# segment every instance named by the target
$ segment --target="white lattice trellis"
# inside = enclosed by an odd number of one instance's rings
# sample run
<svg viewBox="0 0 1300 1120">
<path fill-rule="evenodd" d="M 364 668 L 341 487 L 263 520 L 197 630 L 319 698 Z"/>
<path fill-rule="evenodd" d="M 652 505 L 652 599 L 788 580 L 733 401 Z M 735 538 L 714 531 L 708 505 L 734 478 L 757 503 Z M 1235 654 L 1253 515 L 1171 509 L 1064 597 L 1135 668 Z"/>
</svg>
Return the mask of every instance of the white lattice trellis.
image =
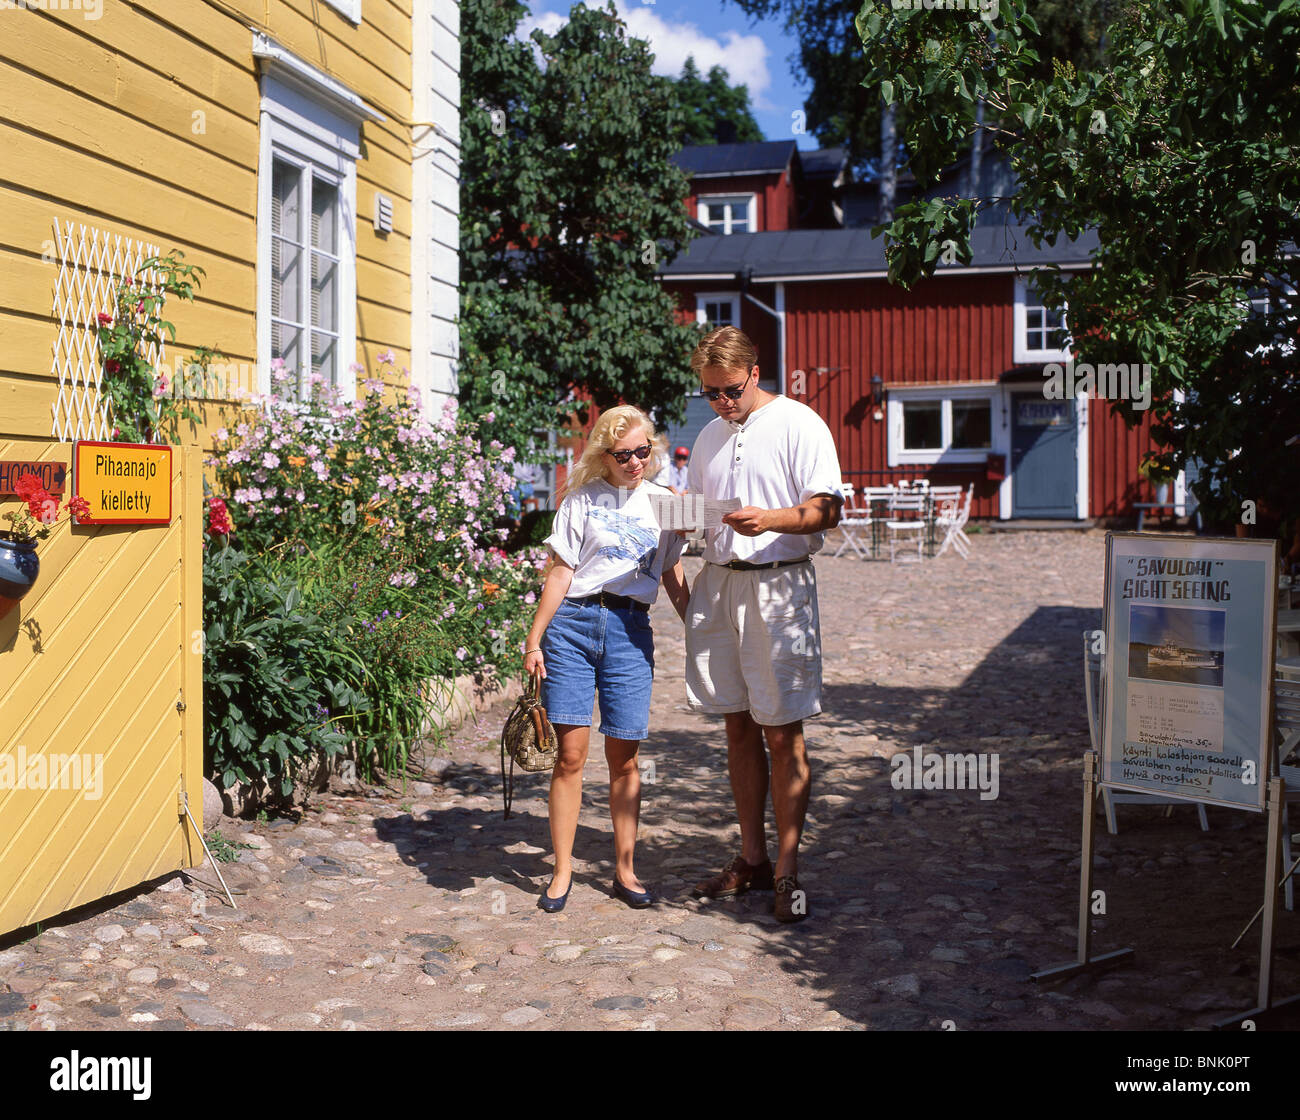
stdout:
<svg viewBox="0 0 1300 1120">
<path fill-rule="evenodd" d="M 60 383 L 53 411 L 52 435 L 59 440 L 110 439 L 111 431 L 107 408 L 101 392 L 102 366 L 97 331 L 99 312 L 116 315 L 115 296 L 119 284 L 134 277 L 144 260 L 160 255 L 159 247 L 92 227 L 58 222 L 54 223 L 60 266 L 55 292 L 53 314 L 59 325 L 52 368 Z M 165 360 L 165 345 L 152 343 L 144 356 L 157 367 Z M 151 269 L 140 278 L 146 289 L 156 294 L 160 291 L 159 276 Z"/>
</svg>

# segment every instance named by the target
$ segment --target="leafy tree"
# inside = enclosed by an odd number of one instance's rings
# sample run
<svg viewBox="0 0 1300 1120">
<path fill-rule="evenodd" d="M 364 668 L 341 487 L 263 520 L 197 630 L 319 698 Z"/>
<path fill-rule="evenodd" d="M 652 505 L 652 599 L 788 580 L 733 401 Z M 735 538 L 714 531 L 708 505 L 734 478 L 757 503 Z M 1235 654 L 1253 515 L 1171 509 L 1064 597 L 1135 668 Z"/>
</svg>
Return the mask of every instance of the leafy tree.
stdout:
<svg viewBox="0 0 1300 1120">
<path fill-rule="evenodd" d="M 1213 519 L 1224 525 L 1241 521 L 1244 501 L 1280 513 L 1295 506 L 1295 472 L 1283 444 L 1300 429 L 1300 394 L 1291 254 L 1300 238 L 1300 17 L 1300 0 L 1180 0 L 1148 0 L 1126 6 L 1108 25 L 1105 67 L 1082 71 L 1058 62 L 1048 78 L 1041 75 L 1038 26 L 1023 0 L 1001 0 L 995 41 L 974 19 L 936 19 L 959 13 L 893 10 L 887 0 L 867 0 L 857 20 L 868 62 L 866 80 L 908 106 L 906 137 L 916 175 L 931 180 L 967 140 L 981 98 L 995 111 L 984 125 L 1009 153 L 1021 184 L 1012 208 L 1037 245 L 1095 228 L 1101 241 L 1090 271 L 1072 277 L 1037 269 L 1034 282 L 1050 301 L 1068 302 L 1071 330 L 1080 360 L 1109 363 L 1138 361 L 1152 366 L 1153 434 L 1168 447 L 1151 460 L 1166 475 L 1196 458 L 1203 466 L 1193 489 Z M 968 199 L 908 203 L 887 227 L 890 279 L 908 286 L 933 273 L 947 239 L 969 261 L 969 233 L 977 204 Z M 1138 419 L 1128 400 L 1114 404 L 1131 421 Z"/>
<path fill-rule="evenodd" d="M 791 59 L 794 74 L 811 87 L 804 104 L 810 128 L 822 147 L 843 146 L 848 150 L 850 164 L 859 178 L 871 179 L 891 173 L 893 160 L 901 167 L 905 160 L 897 145 L 882 144 L 882 124 L 889 131 L 878 82 L 865 84 L 868 67 L 854 23 L 862 0 L 732 0 L 743 12 L 755 19 L 784 15 L 786 29 L 796 35 L 799 47 Z M 1039 47 L 1045 74 L 1050 75 L 1053 57 L 1084 65 L 1097 56 L 1110 9 L 1118 6 L 1119 0 L 1034 0 L 1032 6 L 1046 32 Z M 961 19 L 960 12 L 926 11 L 925 18 L 935 21 Z M 894 125 L 902 137 L 906 106 L 894 102 L 896 117 Z M 998 25 L 994 21 L 981 24 L 987 30 Z"/>
<path fill-rule="evenodd" d="M 691 237 L 684 202 L 689 181 L 670 161 L 683 125 L 670 79 L 652 76 L 648 44 L 628 37 L 614 11 L 576 7 L 554 37 L 534 29 L 528 43 L 512 36 L 526 8 L 515 0 L 465 0 L 462 16 L 461 404 L 476 416 L 494 415 L 480 430 L 523 450 L 535 431 L 566 428 L 571 412 L 586 420 L 585 396 L 603 409 L 624 400 L 676 419 L 690 378 L 689 357 L 697 329 L 676 324 L 673 298 L 655 281 L 656 264 L 670 260 Z"/>
<path fill-rule="evenodd" d="M 763 141 L 764 137 L 752 113 L 747 85 L 731 86 L 727 71 L 717 64 L 710 69 L 707 79 L 702 78 L 693 57 L 688 57 L 674 87 L 685 119 L 679 135 L 682 146 L 722 143 Z"/>
</svg>

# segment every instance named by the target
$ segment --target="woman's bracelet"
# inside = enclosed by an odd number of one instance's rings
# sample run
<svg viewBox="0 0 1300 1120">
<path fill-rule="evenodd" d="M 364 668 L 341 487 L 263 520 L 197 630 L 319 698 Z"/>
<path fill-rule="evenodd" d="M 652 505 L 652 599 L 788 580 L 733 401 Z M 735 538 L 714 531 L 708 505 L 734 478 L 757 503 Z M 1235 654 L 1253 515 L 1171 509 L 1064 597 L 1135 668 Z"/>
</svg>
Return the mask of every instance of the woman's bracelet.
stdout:
<svg viewBox="0 0 1300 1120">
<path fill-rule="evenodd" d="M 525 656 L 533 652 L 541 652 L 541 648 L 539 646 L 537 649 L 529 650 L 525 650 Z"/>
</svg>

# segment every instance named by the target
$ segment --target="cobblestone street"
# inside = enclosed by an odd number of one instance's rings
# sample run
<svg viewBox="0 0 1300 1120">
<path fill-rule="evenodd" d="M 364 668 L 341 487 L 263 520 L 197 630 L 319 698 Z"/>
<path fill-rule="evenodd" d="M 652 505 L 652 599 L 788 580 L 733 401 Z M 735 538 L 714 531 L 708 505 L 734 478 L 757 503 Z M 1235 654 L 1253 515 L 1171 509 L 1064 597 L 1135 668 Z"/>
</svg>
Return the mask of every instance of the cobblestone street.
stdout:
<svg viewBox="0 0 1300 1120">
<path fill-rule="evenodd" d="M 691 714 L 684 700 L 682 627 L 662 595 L 653 613 L 658 658 L 651 738 L 643 745 L 644 795 L 636 870 L 663 900 L 638 912 L 609 897 L 613 852 L 603 751 L 594 735 L 577 842 L 575 888 L 562 915 L 540 913 L 535 899 L 550 877 L 545 775 L 518 776 L 514 818 L 502 821 L 497 742 L 505 705 L 463 728 L 422 783 L 376 797 L 322 795 L 301 821 L 221 822 L 224 837 L 254 846 L 223 868 L 241 909 L 229 910 L 208 867 L 0 950 L 0 1029 L 395 1028 L 661 1029 L 734 1028 L 1111 1030 L 1195 1028 L 1255 1004 L 1259 926 L 1234 950 L 1228 947 L 1262 900 L 1264 820 L 1252 814 L 1209 808 L 1210 831 L 1200 832 L 1194 807 L 1119 806 L 1116 837 L 1099 816 L 1096 887 L 1106 892 L 1106 914 L 1095 919 L 1095 952 L 1131 946 L 1136 956 L 1120 969 L 1047 987 L 1027 982 L 1031 970 L 1074 958 L 1082 762 L 1087 743 L 1079 632 L 1100 625 L 1104 535 L 1096 531 L 974 534 L 972 556 L 910 566 L 822 556 L 816 561 L 825 657 L 824 715 L 807 725 L 814 786 L 799 872 L 812 915 L 800 925 L 776 924 L 768 892 L 728 903 L 697 903 L 688 891 L 738 850 L 720 720 Z M 974 790 L 893 789 L 889 757 L 916 747 L 997 758 L 996 799 Z M 1300 991 L 1296 920 L 1283 911 L 1278 940 L 1277 993 Z"/>
</svg>

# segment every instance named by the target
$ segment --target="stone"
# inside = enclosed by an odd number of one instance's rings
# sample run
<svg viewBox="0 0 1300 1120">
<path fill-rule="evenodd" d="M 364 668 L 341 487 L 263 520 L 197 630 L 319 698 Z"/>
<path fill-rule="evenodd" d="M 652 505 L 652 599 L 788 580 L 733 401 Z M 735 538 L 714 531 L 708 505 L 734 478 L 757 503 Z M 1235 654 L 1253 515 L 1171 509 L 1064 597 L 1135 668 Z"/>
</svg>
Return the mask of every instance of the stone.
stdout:
<svg viewBox="0 0 1300 1120">
<path fill-rule="evenodd" d="M 623 995 L 603 998 L 594 1002 L 593 1007 L 600 1010 L 636 1010 L 646 1007 L 646 1001 L 643 997 Z"/>
<path fill-rule="evenodd" d="M 518 941 L 510 945 L 509 952 L 514 955 L 523 957 L 536 958 L 540 956 L 538 948 L 527 941 Z"/>
<path fill-rule="evenodd" d="M 127 973 L 127 981 L 135 984 L 152 985 L 157 982 L 159 975 L 157 968 L 148 966 L 133 969 Z"/>
<path fill-rule="evenodd" d="M 205 1000 L 187 999 L 183 998 L 179 1002 L 179 1008 L 183 1016 L 199 1026 L 235 1026 L 235 1020 L 230 1014 L 218 1008 L 212 1006 Z"/>
<path fill-rule="evenodd" d="M 286 941 L 277 935 L 257 933 L 239 935 L 237 940 L 241 948 L 250 953 L 289 957 L 293 956 L 293 949 Z"/>
<path fill-rule="evenodd" d="M 0 992 L 0 1016 L 9 1016 L 28 1009 L 29 1001 L 19 993 L 14 992 L 8 993 Z"/>
<path fill-rule="evenodd" d="M 113 1018 L 121 1016 L 121 1008 L 116 1005 L 100 1003 L 95 1005 L 91 1008 L 92 1013 L 102 1018 Z"/>
<path fill-rule="evenodd" d="M 410 944 L 420 949 L 437 951 L 444 954 L 450 952 L 457 944 L 456 939 L 444 934 L 417 933 L 408 935 L 403 939 L 404 943 Z"/>
<path fill-rule="evenodd" d="M 544 1012 L 533 1006 L 523 1006 L 506 1012 L 501 1015 L 502 1021 L 512 1026 L 522 1026 L 544 1017 Z"/>
<path fill-rule="evenodd" d="M 908 998 L 918 998 L 922 992 L 919 977 L 914 974 L 905 974 L 899 976 L 887 978 L 876 981 L 873 986 L 878 989 L 892 995 Z"/>
<path fill-rule="evenodd" d="M 95 928 L 92 935 L 97 942 L 104 943 L 112 943 L 123 939 L 127 934 L 125 928 L 119 924 L 109 924 Z"/>
<path fill-rule="evenodd" d="M 336 854 L 345 858 L 364 858 L 371 857 L 374 853 L 367 844 L 353 840 L 345 840 L 333 844 L 330 850 Z"/>
<path fill-rule="evenodd" d="M 481 1014 L 469 1012 L 461 1012 L 449 1015 L 437 1017 L 429 1021 L 428 1026 L 433 1027 L 448 1027 L 471 1026 L 486 1021 L 486 1016 Z"/>
<path fill-rule="evenodd" d="M 132 935 L 135 939 L 143 941 L 157 941 L 161 940 L 161 931 L 158 926 L 151 924 L 142 924 L 132 931 Z"/>
<path fill-rule="evenodd" d="M 544 952 L 545 957 L 552 962 L 565 963 L 574 961 L 582 957 L 584 951 L 583 947 L 575 945 L 559 945 L 548 948 Z"/>
<path fill-rule="evenodd" d="M 205 834 L 210 834 L 221 823 L 223 814 L 223 801 L 220 793 L 216 786 L 207 778 L 203 778 L 201 800 L 203 829 Z"/>
<path fill-rule="evenodd" d="M 201 948 L 207 945 L 207 941 L 201 936 L 197 935 L 192 935 L 187 937 L 179 939 L 176 943 L 177 947 L 189 949 L 196 949 Z"/>
</svg>

